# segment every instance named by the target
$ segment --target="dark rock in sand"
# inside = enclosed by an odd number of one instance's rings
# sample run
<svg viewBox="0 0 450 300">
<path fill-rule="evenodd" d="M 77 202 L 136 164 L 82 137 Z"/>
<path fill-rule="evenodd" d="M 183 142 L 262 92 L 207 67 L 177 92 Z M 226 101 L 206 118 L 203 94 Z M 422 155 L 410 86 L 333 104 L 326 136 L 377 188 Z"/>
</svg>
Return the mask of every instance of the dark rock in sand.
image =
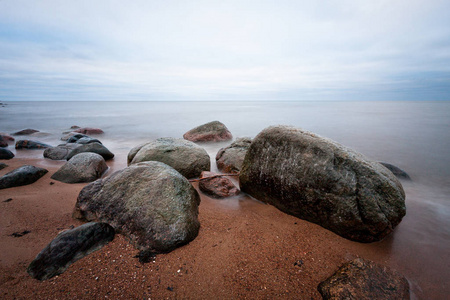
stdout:
<svg viewBox="0 0 450 300">
<path fill-rule="evenodd" d="M 403 170 L 391 164 L 383 162 L 380 162 L 380 164 L 381 164 L 387 168 L 389 170 L 397 177 L 402 179 L 411 180 L 410 176 Z"/>
<path fill-rule="evenodd" d="M 48 148 L 44 151 L 43 156 L 46 158 L 54 160 L 66 160 L 70 152 L 74 149 L 80 147 L 80 144 L 73 143 L 69 143 L 67 144 L 59 145 L 56 147 Z"/>
<path fill-rule="evenodd" d="M 5 168 L 9 166 L 8 165 L 4 163 L 0 163 L 0 170 L 1 170 Z"/>
<path fill-rule="evenodd" d="M 239 138 L 234 142 L 230 145 L 226 147 L 219 150 L 216 156 L 216 162 L 218 169 L 224 172 L 229 173 L 239 173 L 241 169 L 245 156 L 250 146 L 252 140 L 249 138 Z"/>
<path fill-rule="evenodd" d="M 0 189 L 2 189 L 20 186 L 27 185 L 33 183 L 39 179 L 46 174 L 48 170 L 41 168 L 29 165 L 25 165 L 14 170 L 6 174 L 0 178 Z"/>
<path fill-rule="evenodd" d="M 8 145 L 7 141 L 6 141 L 2 138 L 4 137 L 0 135 L 0 147 L 8 147 Z"/>
<path fill-rule="evenodd" d="M 101 177 L 102 175 L 108 168 L 103 157 L 95 153 L 87 152 L 85 153 L 81 153 L 74 156 L 56 172 L 50 178 L 63 182 L 68 183 L 74 183 L 91 182 Z"/>
<path fill-rule="evenodd" d="M 39 130 L 31 129 L 26 129 L 13 133 L 11 134 L 13 135 L 31 135 L 31 134 L 39 132 Z"/>
<path fill-rule="evenodd" d="M 206 150 L 192 142 L 181 139 L 169 138 L 160 138 L 156 140 L 136 147 L 132 148 L 128 155 L 128 165 L 144 161 L 159 161 L 171 166 L 187 178 L 198 177 L 202 171 L 206 171 L 210 170 L 210 158 Z"/>
<path fill-rule="evenodd" d="M 53 146 L 47 144 L 36 141 L 28 140 L 18 140 L 15 145 L 15 148 L 18 149 L 43 149 L 50 148 Z"/>
<path fill-rule="evenodd" d="M 4 159 L 8 160 L 13 158 L 14 156 L 14 155 L 10 150 L 2 148 L 0 148 L 0 159 Z"/>
<path fill-rule="evenodd" d="M 194 142 L 215 141 L 224 141 L 232 139 L 232 135 L 225 125 L 218 121 L 213 121 L 208 123 L 207 123 L 194 128 L 185 133 L 183 136 L 184 139 Z"/>
<path fill-rule="evenodd" d="M 230 179 L 222 176 L 218 176 L 219 174 L 211 172 L 205 171 L 201 173 L 199 184 L 199 187 L 202 192 L 212 197 L 217 198 L 223 198 L 237 195 L 241 191 L 234 185 Z"/>
<path fill-rule="evenodd" d="M 200 202 L 200 197 L 188 180 L 174 169 L 163 163 L 154 161 L 134 164 L 119 171 L 106 178 L 97 180 L 83 188 L 78 197 L 73 217 L 90 221 L 99 221 L 107 223 L 114 227 L 116 231 L 126 236 L 131 243 L 145 254 L 168 252 L 191 241 L 197 236 L 200 225 L 198 218 L 198 206 Z"/>
<path fill-rule="evenodd" d="M 88 152 L 96 153 L 100 155 L 106 160 L 112 159 L 115 155 L 106 148 L 106 147 L 101 144 L 97 142 L 92 142 L 94 143 L 85 144 L 81 145 L 81 146 L 74 149 L 70 152 L 67 158 L 68 160 L 79 153 Z"/>
<path fill-rule="evenodd" d="M 97 128 L 83 127 L 84 128 L 79 128 L 73 131 L 75 132 L 89 135 L 94 134 L 102 134 L 105 132 L 101 129 Z"/>
<path fill-rule="evenodd" d="M 85 224 L 73 229 L 62 232 L 43 249 L 30 264 L 27 270 L 30 276 L 41 281 L 49 279 L 64 272 L 71 264 L 95 251 L 100 249 L 105 245 L 114 239 L 115 233 L 114 229 L 109 225 L 105 223 L 97 223 L 94 222 Z"/>
<path fill-rule="evenodd" d="M 261 201 L 271 204 L 289 214 L 320 225 L 348 239 L 361 242 L 372 242 L 380 240 L 393 231 L 394 227 L 399 224 L 406 212 L 405 203 L 405 194 L 401 184 L 393 174 L 379 163 L 370 161 L 362 155 L 335 142 L 296 128 L 284 126 L 274 126 L 263 130 L 253 141 L 246 155 L 240 175 L 241 190 Z"/>
<path fill-rule="evenodd" d="M 378 265 L 370 261 L 358 258 L 344 265 L 332 276 L 319 284 L 318 289 L 324 299 L 396 299 L 401 300 L 406 299 L 410 299 L 409 285 L 407 279 L 398 273 L 386 267 Z"/>
</svg>

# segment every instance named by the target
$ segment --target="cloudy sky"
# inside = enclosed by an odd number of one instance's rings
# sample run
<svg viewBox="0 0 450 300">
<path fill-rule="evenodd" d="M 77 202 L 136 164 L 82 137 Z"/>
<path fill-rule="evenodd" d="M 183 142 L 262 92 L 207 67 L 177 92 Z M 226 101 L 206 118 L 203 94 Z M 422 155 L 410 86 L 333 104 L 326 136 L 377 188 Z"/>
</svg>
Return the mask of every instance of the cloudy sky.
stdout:
<svg viewBox="0 0 450 300">
<path fill-rule="evenodd" d="M 366 1 L 356 0 L 290 1 L 286 0 L 156 1 L 80 0 L 74 1 L 52 0 L 0 0 L 0 101 L 23 100 L 330 100 L 450 100 L 450 0 L 392 0 Z"/>
</svg>

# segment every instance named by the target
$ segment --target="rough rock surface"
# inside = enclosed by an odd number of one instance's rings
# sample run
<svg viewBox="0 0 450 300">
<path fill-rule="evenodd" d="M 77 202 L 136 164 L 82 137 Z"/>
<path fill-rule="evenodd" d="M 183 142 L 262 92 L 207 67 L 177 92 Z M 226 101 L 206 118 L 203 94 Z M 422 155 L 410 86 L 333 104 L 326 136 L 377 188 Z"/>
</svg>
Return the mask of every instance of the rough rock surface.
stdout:
<svg viewBox="0 0 450 300">
<path fill-rule="evenodd" d="M 62 232 L 43 249 L 30 264 L 27 270 L 30 276 L 39 280 L 46 280 L 63 273 L 71 264 L 93 252 L 100 249 L 105 245 L 114 239 L 115 233 L 114 229 L 109 225 L 105 223 L 99 223 L 91 222 L 80 226 L 76 228 Z"/>
<path fill-rule="evenodd" d="M 2 189 L 20 186 L 27 185 L 33 183 L 39 179 L 46 174 L 48 170 L 41 168 L 29 165 L 25 165 L 5 174 L 4 176 L 0 177 L 0 189 Z"/>
<path fill-rule="evenodd" d="M 403 170 L 391 164 L 383 162 L 380 162 L 380 164 L 381 164 L 391 171 L 395 176 L 402 179 L 411 180 L 411 177 Z"/>
<path fill-rule="evenodd" d="M 184 139 L 194 142 L 211 141 L 224 141 L 232 139 L 232 135 L 225 125 L 218 121 L 213 121 L 208 123 L 207 123 L 194 128 L 185 133 L 183 136 Z"/>
<path fill-rule="evenodd" d="M 263 130 L 253 141 L 246 155 L 240 175 L 240 189 L 259 200 L 273 205 L 287 213 L 320 225 L 348 239 L 361 242 L 372 242 L 380 240 L 390 233 L 402 219 L 406 212 L 405 203 L 405 195 L 401 184 L 393 174 L 379 163 L 370 161 L 362 155 L 332 141 L 293 127 L 275 126 Z"/>
<path fill-rule="evenodd" d="M 0 159 L 12 159 L 15 155 L 9 150 L 4 148 L 0 148 Z"/>
<path fill-rule="evenodd" d="M 181 139 L 169 138 L 159 138 L 159 139 L 136 147 L 130 150 L 128 157 L 128 165 L 134 164 L 139 162 L 148 161 L 159 161 L 171 166 L 187 178 L 198 177 L 202 171 L 210 171 L 210 158 L 206 150 L 192 142 Z"/>
<path fill-rule="evenodd" d="M 86 127 L 82 127 L 84 128 L 79 128 L 74 130 L 74 132 L 90 135 L 91 134 L 101 134 L 105 132 L 101 129 L 97 128 Z"/>
<path fill-rule="evenodd" d="M 206 194 L 215 198 L 223 198 L 237 195 L 241 191 L 234 185 L 230 179 L 222 176 L 214 177 L 215 176 L 220 175 L 212 172 L 203 171 L 200 177 L 199 186 L 200 190 Z M 211 179 L 205 179 L 209 177 Z"/>
<path fill-rule="evenodd" d="M 378 265 L 372 262 L 358 258 L 344 265 L 332 276 L 319 284 L 318 289 L 324 299 L 396 299 L 401 300 L 406 299 L 410 299 L 409 285 L 407 279 L 396 272 L 391 270 L 386 267 Z"/>
<path fill-rule="evenodd" d="M 116 232 L 121 233 L 130 240 L 133 245 L 145 254 L 168 252 L 191 241 L 197 236 L 200 225 L 198 218 L 198 206 L 200 202 L 200 197 L 189 181 L 174 169 L 163 163 L 154 161 L 134 164 L 119 171 L 106 178 L 97 180 L 83 188 L 78 197 L 74 213 L 74 217 L 85 220 L 106 222 L 115 228 Z"/>
<path fill-rule="evenodd" d="M 47 144 L 36 141 L 28 140 L 18 140 L 15 145 L 15 148 L 18 149 L 42 149 L 51 148 L 52 146 Z"/>
<path fill-rule="evenodd" d="M 241 169 L 245 156 L 250 146 L 252 140 L 249 138 L 239 138 L 234 142 L 228 146 L 219 150 L 216 156 L 216 162 L 218 169 L 224 172 L 229 173 L 239 173 Z"/>
<path fill-rule="evenodd" d="M 14 133 L 11 134 L 13 135 L 31 135 L 31 134 L 39 132 L 39 130 L 31 129 L 25 129 L 18 131 Z"/>
<path fill-rule="evenodd" d="M 79 153 L 88 152 L 96 153 L 100 155 L 106 160 L 112 159 L 114 156 L 114 154 L 108 150 L 105 146 L 97 142 L 93 142 L 95 143 L 84 144 L 74 149 L 68 154 L 67 158 L 68 160 Z"/>
<path fill-rule="evenodd" d="M 56 172 L 50 178 L 63 182 L 68 183 L 74 183 L 91 182 L 101 177 L 102 175 L 108 168 L 103 157 L 95 153 L 88 152 L 84 153 L 81 153 L 74 156 L 68 161 Z"/>
<path fill-rule="evenodd" d="M 48 148 L 44 150 L 43 156 L 46 158 L 54 160 L 66 160 L 70 152 L 74 149 L 81 146 L 80 145 L 80 144 L 73 143 L 69 143 L 67 144 L 63 144 L 56 147 Z"/>
</svg>

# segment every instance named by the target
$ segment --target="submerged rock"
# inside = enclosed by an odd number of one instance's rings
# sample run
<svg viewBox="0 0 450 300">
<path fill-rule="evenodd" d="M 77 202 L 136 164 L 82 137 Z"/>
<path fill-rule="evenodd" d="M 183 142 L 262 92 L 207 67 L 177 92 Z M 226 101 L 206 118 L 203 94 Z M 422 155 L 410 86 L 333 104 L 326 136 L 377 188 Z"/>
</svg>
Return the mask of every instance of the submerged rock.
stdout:
<svg viewBox="0 0 450 300">
<path fill-rule="evenodd" d="M 205 171 L 201 173 L 199 184 L 199 189 L 206 194 L 212 197 L 217 198 L 223 198 L 237 195 L 241 191 L 233 184 L 231 180 L 216 173 Z"/>
<path fill-rule="evenodd" d="M 18 149 L 42 149 L 51 148 L 52 146 L 47 144 L 36 141 L 28 140 L 18 140 L 15 145 L 15 148 Z"/>
<path fill-rule="evenodd" d="M 396 299 L 401 300 L 406 299 L 410 299 L 409 285 L 407 279 L 398 273 L 386 267 L 378 265 L 370 261 L 358 258 L 344 265 L 332 276 L 319 284 L 318 289 L 324 299 Z"/>
<path fill-rule="evenodd" d="M 215 141 L 224 141 L 232 139 L 232 135 L 225 125 L 218 121 L 213 121 L 208 123 L 207 123 L 194 128 L 185 133 L 183 136 L 184 139 L 194 142 Z"/>
<path fill-rule="evenodd" d="M 63 182 L 68 183 L 76 183 L 91 182 L 101 177 L 102 175 L 108 168 L 103 157 L 101 155 L 94 153 L 89 152 L 85 153 L 81 153 L 74 156 L 56 172 L 50 178 Z"/>
<path fill-rule="evenodd" d="M 248 138 L 239 138 L 234 142 L 230 145 L 226 147 L 219 150 L 216 156 L 216 162 L 218 169 L 224 172 L 231 173 L 239 173 L 241 169 L 245 156 L 251 144 L 252 139 Z"/>
<path fill-rule="evenodd" d="M 33 183 L 39 179 L 46 174 L 48 170 L 41 168 L 29 165 L 25 165 L 18 168 L 6 174 L 0 178 L 0 189 L 2 189 L 20 186 L 27 185 Z"/>
<path fill-rule="evenodd" d="M 12 159 L 15 155 L 9 150 L 8 149 L 0 148 L 0 159 L 4 159 L 7 160 Z"/>
<path fill-rule="evenodd" d="M 114 229 L 109 225 L 105 223 L 97 223 L 94 222 L 85 224 L 73 229 L 62 232 L 41 251 L 31 263 L 27 269 L 30 276 L 41 281 L 49 279 L 64 272 L 71 264 L 93 252 L 100 249 L 105 245 L 114 239 L 115 233 Z"/>
<path fill-rule="evenodd" d="M 348 239 L 361 242 L 372 242 L 380 240 L 390 233 L 402 219 L 406 212 L 404 191 L 400 182 L 389 170 L 375 162 L 370 161 L 362 155 L 335 142 L 296 128 L 284 126 L 274 126 L 263 130 L 253 141 L 246 155 L 240 175 L 241 190 L 261 201 L 271 204 L 289 214 L 320 225 Z"/>
<path fill-rule="evenodd" d="M 140 145 L 130 150 L 128 157 L 128 163 L 129 165 L 145 161 L 159 161 L 171 166 L 187 178 L 198 177 L 202 171 L 210 171 L 210 158 L 206 150 L 196 144 L 182 139 L 168 138 L 158 138 L 160 139 L 144 144 Z"/>
<path fill-rule="evenodd" d="M 116 172 L 110 176 L 96 181 L 83 188 L 78 197 L 73 217 L 89 221 L 99 221 L 107 223 L 114 227 L 116 231 L 123 234 L 133 245 L 144 253 L 161 253 L 170 251 L 193 240 L 197 236 L 200 226 L 198 219 L 198 206 L 200 202 L 200 197 L 188 180 L 174 169 L 163 163 L 154 161 L 138 163 Z"/>
<path fill-rule="evenodd" d="M 0 133 L 0 135 L 4 141 L 9 142 L 13 142 L 16 140 L 11 136 L 9 135 L 4 133 Z"/>
<path fill-rule="evenodd" d="M 80 144 L 73 143 L 69 143 L 67 144 L 59 145 L 56 147 L 48 148 L 44 151 L 43 156 L 46 158 L 54 160 L 66 160 L 70 152 L 74 149 L 81 146 L 80 145 Z"/>
<path fill-rule="evenodd" d="M 396 177 L 407 180 L 411 180 L 410 176 L 403 170 L 391 164 L 383 162 L 380 162 L 380 163 L 393 173 Z"/>
<path fill-rule="evenodd" d="M 22 130 L 21 130 L 11 134 L 12 135 L 31 135 L 31 134 L 39 132 L 39 130 L 31 129 L 24 129 Z"/>
<path fill-rule="evenodd" d="M 8 147 L 8 144 L 6 140 L 4 140 L 3 136 L 0 135 L 0 147 Z"/>
<path fill-rule="evenodd" d="M 90 135 L 93 134 L 103 134 L 104 132 L 103 130 L 99 128 L 83 127 L 84 128 L 79 128 L 74 130 L 74 132 Z"/>
<path fill-rule="evenodd" d="M 100 155 L 106 160 L 112 159 L 115 155 L 110 151 L 103 145 L 97 142 L 92 142 L 94 143 L 82 144 L 81 146 L 74 149 L 68 154 L 67 158 L 68 160 L 79 153 L 88 152 L 96 153 Z"/>
</svg>

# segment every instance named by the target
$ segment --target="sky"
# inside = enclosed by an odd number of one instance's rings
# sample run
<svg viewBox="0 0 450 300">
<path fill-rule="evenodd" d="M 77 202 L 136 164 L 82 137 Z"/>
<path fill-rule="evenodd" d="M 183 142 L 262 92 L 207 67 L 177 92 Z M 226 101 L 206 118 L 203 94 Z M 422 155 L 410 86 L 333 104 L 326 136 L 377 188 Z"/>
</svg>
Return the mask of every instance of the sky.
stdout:
<svg viewBox="0 0 450 300">
<path fill-rule="evenodd" d="M 112 100 L 117 101 L 138 100 L 250 100 L 254 101 L 277 100 L 450 100 L 450 0 L 386 0 L 372 1 L 350 0 L 297 1 L 284 0 L 158 1 L 79 0 L 75 1 L 51 0 L 0 0 L 0 101 L 75 101 Z"/>
</svg>

